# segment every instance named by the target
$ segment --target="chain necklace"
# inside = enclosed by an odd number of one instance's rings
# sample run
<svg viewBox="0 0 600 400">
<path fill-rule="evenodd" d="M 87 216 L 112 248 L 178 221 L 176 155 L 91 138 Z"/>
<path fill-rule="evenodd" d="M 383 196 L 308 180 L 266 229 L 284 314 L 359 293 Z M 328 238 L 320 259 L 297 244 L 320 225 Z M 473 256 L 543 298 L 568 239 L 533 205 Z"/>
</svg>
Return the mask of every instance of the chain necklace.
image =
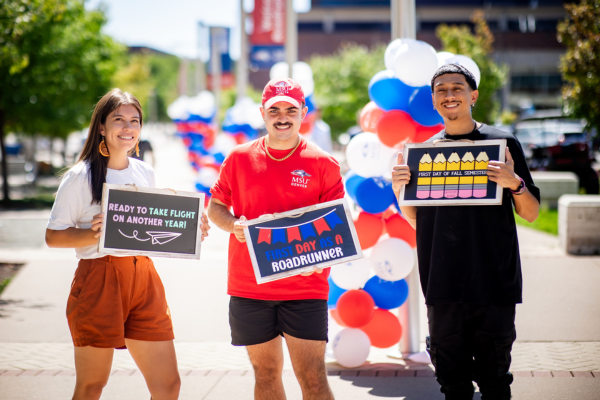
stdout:
<svg viewBox="0 0 600 400">
<path fill-rule="evenodd" d="M 298 142 L 294 148 L 293 148 L 289 154 L 282 158 L 278 159 L 274 157 L 269 153 L 268 148 L 268 136 L 265 136 L 264 142 L 263 143 L 265 151 L 269 158 L 270 158 L 275 161 L 283 161 L 290 157 L 296 150 L 299 146 L 302 140 L 299 136 L 298 138 Z"/>
</svg>

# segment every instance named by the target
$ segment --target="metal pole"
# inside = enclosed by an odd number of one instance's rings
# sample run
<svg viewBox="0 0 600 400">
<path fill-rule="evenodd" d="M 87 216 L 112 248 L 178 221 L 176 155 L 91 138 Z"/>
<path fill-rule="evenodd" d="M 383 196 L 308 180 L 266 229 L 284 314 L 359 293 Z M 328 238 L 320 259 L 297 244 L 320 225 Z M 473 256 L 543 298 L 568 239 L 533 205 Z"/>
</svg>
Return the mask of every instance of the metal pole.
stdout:
<svg viewBox="0 0 600 400">
<path fill-rule="evenodd" d="M 237 65 L 237 98 L 239 99 L 246 96 L 248 81 L 248 40 L 245 27 L 246 15 L 243 4 L 245 0 L 239 0 L 240 6 L 240 53 Z"/>
<path fill-rule="evenodd" d="M 286 59 L 289 69 L 289 77 L 293 79 L 293 66 L 298 58 L 298 42 L 297 19 L 297 15 L 293 7 L 293 0 L 286 0 L 286 38 L 285 45 Z"/>
<path fill-rule="evenodd" d="M 399 347 L 400 352 L 404 354 L 411 353 L 418 353 L 420 350 L 420 302 L 419 291 L 421 290 L 417 263 L 416 262 L 413 271 L 405 278 L 409 287 L 409 295 L 407 300 L 403 306 L 399 308 L 399 318 L 403 329 L 403 333 Z M 416 13 L 415 0 L 391 0 L 391 8 L 392 40 L 399 38 L 405 38 L 416 39 Z"/>
<path fill-rule="evenodd" d="M 415 0 L 391 0 L 391 6 L 392 40 L 399 38 L 407 38 L 416 39 L 416 13 Z"/>
<path fill-rule="evenodd" d="M 211 65 L 212 85 L 212 89 L 215 99 L 215 104 L 217 112 L 216 125 L 217 132 L 219 128 L 219 114 L 221 91 L 221 72 L 222 74 L 220 42 L 219 44 L 220 35 L 217 31 L 223 28 L 214 27 L 210 27 L 211 53 Z"/>
<path fill-rule="evenodd" d="M 195 95 L 202 91 L 206 90 L 206 75 L 205 66 L 201 56 L 202 52 L 202 35 L 204 26 L 202 22 L 198 22 L 197 33 L 197 53 L 195 81 Z"/>
</svg>

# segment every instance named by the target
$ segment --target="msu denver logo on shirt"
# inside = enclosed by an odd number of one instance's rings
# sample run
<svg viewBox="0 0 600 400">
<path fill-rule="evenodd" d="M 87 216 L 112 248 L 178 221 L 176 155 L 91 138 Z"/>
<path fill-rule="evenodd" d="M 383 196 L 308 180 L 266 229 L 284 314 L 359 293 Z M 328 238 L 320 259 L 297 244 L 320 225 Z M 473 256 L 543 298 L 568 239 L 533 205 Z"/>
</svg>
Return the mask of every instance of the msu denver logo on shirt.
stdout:
<svg viewBox="0 0 600 400">
<path fill-rule="evenodd" d="M 291 174 L 293 175 L 291 185 L 306 188 L 309 181 L 308 177 L 312 176 L 303 170 L 299 169 L 296 170 L 292 171 Z"/>
</svg>

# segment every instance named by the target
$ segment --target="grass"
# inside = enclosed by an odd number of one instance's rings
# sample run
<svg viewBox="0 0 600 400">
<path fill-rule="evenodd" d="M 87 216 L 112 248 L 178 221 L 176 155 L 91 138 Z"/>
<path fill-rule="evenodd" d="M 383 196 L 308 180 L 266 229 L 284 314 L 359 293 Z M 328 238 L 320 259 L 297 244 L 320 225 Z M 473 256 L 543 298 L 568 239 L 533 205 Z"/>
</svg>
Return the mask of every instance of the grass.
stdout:
<svg viewBox="0 0 600 400">
<path fill-rule="evenodd" d="M 0 282 L 0 295 L 6 287 L 7 287 L 11 280 L 11 278 L 7 278 L 9 279 L 4 279 L 4 280 Z"/>
<path fill-rule="evenodd" d="M 538 218 L 532 223 L 527 222 L 527 221 L 520 217 L 515 213 L 515 220 L 517 224 L 548 233 L 554 235 L 558 235 L 558 210 L 554 209 L 550 209 L 546 207 L 541 207 L 540 209 Z"/>
<path fill-rule="evenodd" d="M 52 208 L 55 199 L 53 193 L 41 193 L 35 196 L 26 198 L 10 200 L 8 204 L 4 202 L 0 203 L 0 209 L 8 210 L 33 209 L 43 209 Z"/>
</svg>

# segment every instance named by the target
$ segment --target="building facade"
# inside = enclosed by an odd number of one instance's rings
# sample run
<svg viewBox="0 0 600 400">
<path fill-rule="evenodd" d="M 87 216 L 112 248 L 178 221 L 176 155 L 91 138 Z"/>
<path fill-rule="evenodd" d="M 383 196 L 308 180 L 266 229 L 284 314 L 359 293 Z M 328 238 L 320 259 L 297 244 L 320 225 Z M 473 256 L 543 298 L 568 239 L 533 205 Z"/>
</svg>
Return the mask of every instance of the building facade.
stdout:
<svg viewBox="0 0 600 400">
<path fill-rule="evenodd" d="M 442 47 L 434 32 L 439 24 L 473 25 L 469 17 L 477 10 L 482 10 L 495 37 L 493 57 L 499 62 L 509 65 L 510 77 L 502 96 L 504 104 L 514 110 L 532 108 L 540 109 L 557 108 L 560 104 L 560 88 L 562 83 L 558 67 L 560 57 L 566 50 L 557 40 L 556 27 L 558 22 L 565 18 L 564 1 L 554 0 L 455 0 L 451 2 L 444 0 L 416 0 L 416 15 L 417 39 L 428 42 L 439 51 Z M 298 15 L 299 59 L 306 61 L 314 54 L 332 54 L 346 41 L 370 46 L 389 43 L 391 36 L 390 0 L 312 0 L 312 8 L 310 12 Z M 268 79 L 268 71 L 256 71 L 251 74 L 251 82 L 260 89 Z"/>
</svg>

